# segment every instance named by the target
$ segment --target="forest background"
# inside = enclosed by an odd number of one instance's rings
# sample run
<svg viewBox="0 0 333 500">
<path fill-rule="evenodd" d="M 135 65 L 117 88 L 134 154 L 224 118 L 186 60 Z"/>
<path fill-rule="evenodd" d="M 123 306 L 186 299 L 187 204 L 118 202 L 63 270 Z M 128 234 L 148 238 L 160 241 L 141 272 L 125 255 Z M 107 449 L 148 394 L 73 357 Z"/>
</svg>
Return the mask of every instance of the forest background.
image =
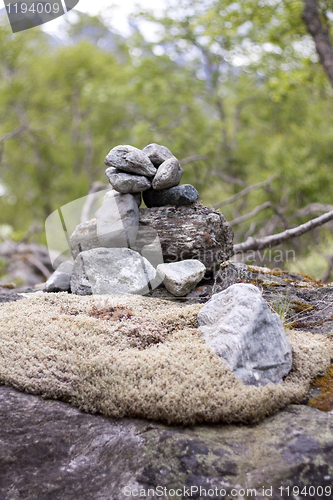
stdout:
<svg viewBox="0 0 333 500">
<path fill-rule="evenodd" d="M 104 159 L 111 148 L 119 144 L 130 144 L 141 149 L 152 141 L 167 146 L 181 162 L 184 170 L 183 183 L 191 183 L 198 189 L 202 202 L 220 209 L 232 226 L 237 244 L 251 236 L 262 237 L 294 227 L 333 208 L 331 190 L 333 183 L 333 93 L 329 67 L 318 49 L 318 43 L 304 17 L 305 9 L 315 4 L 321 28 L 329 49 L 333 18 L 333 1 L 293 0 L 243 0 L 239 3 L 231 0 L 186 1 L 179 4 L 170 2 L 162 17 L 138 10 L 130 18 L 131 34 L 125 38 L 100 17 L 79 13 L 63 28 L 68 35 L 68 43 L 61 43 L 37 28 L 13 35 L 5 22 L 0 20 L 0 237 L 18 241 L 33 227 L 31 241 L 45 243 L 44 222 L 52 212 L 63 205 L 86 195 L 96 182 L 106 183 Z M 277 258 L 269 251 L 244 256 L 245 262 L 298 271 L 329 281 L 333 280 L 333 221 L 279 247 L 284 256 L 292 248 L 294 259 Z M 153 43 L 145 36 L 148 25 L 155 34 Z"/>
</svg>

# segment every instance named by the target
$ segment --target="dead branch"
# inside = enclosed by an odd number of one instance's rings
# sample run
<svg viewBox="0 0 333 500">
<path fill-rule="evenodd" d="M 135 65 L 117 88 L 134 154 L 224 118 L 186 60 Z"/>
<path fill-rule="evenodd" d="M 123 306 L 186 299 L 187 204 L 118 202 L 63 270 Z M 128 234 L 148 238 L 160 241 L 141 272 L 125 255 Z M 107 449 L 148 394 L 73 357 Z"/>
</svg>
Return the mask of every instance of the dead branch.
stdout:
<svg viewBox="0 0 333 500">
<path fill-rule="evenodd" d="M 242 197 L 253 191 L 261 188 L 267 186 L 277 178 L 279 176 L 270 176 L 266 181 L 253 185 L 247 187 L 238 193 L 214 205 L 214 208 L 219 208 L 228 204 L 232 203 Z"/>
<path fill-rule="evenodd" d="M 194 155 L 187 157 L 179 161 L 180 165 L 184 165 L 192 162 L 201 160 L 205 160 L 207 159 L 207 155 Z"/>
<path fill-rule="evenodd" d="M 323 212 L 327 212 L 333 210 L 333 205 L 327 204 L 315 203 L 311 203 L 300 209 L 293 214 L 293 218 L 297 218 L 319 213 Z"/>
<path fill-rule="evenodd" d="M 287 230 L 277 234 L 268 236 L 263 238 L 257 238 L 249 237 L 245 242 L 234 245 L 234 253 L 238 253 L 245 252 L 251 250 L 261 250 L 268 247 L 272 247 L 278 245 L 283 242 L 296 237 L 300 236 L 305 233 L 311 230 L 324 224 L 333 219 L 333 210 L 327 213 L 326 213 L 321 216 L 311 220 L 306 223 L 291 229 L 287 229 Z"/>
<path fill-rule="evenodd" d="M 27 254 L 29 255 L 25 255 L 25 259 L 38 269 L 39 269 L 40 272 L 48 279 L 51 275 L 50 271 L 46 268 L 42 262 L 33 255 L 31 254 Z"/>
<path fill-rule="evenodd" d="M 234 219 L 228 223 L 230 224 L 228 225 L 233 226 L 239 224 L 249 219 L 254 217 L 262 211 L 268 208 L 272 208 L 272 204 L 268 201 L 263 204 L 256 207 L 253 211 L 249 213 Z"/>
</svg>

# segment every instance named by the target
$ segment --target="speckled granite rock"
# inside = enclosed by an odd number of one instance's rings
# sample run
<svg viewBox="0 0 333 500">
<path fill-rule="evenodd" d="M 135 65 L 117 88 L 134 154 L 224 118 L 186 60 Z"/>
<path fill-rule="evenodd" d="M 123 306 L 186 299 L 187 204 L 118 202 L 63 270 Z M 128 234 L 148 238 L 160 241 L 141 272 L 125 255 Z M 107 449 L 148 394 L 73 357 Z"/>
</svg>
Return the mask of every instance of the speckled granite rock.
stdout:
<svg viewBox="0 0 333 500">
<path fill-rule="evenodd" d="M 174 157 L 170 150 L 167 147 L 153 143 L 148 145 L 141 151 L 149 158 L 156 168 L 157 168 L 165 161 L 169 159 Z"/>
<path fill-rule="evenodd" d="M 279 316 L 270 310 L 257 287 L 253 285 L 240 283 L 233 285 L 223 291 L 213 295 L 198 314 L 198 326 L 202 333 L 206 343 L 224 360 L 234 373 L 238 377 L 246 384 L 259 386 L 271 383 L 281 383 L 284 376 L 288 374 L 292 366 L 292 352 Z"/>
<path fill-rule="evenodd" d="M 119 145 L 112 149 L 106 157 L 105 160 L 105 165 L 116 168 L 122 171 L 136 174 L 140 175 L 153 176 L 156 174 L 156 169 L 153 164 L 150 160 L 149 157 L 140 150 L 132 146 L 128 145 Z"/>
<path fill-rule="evenodd" d="M 105 173 L 111 185 L 114 189 L 120 193 L 130 193 L 132 194 L 142 192 L 151 188 L 151 183 L 146 176 L 138 175 L 122 172 L 112 167 L 108 168 L 110 169 L 106 169 Z"/>
<path fill-rule="evenodd" d="M 180 262 L 158 265 L 157 269 L 157 273 L 163 281 L 163 283 L 167 290 L 175 296 L 184 296 L 191 292 L 192 289 L 201 281 L 205 274 L 206 270 L 205 266 L 199 261 L 194 259 L 192 260 L 185 260 Z"/>
<path fill-rule="evenodd" d="M 4 499 L 37 500 L 90 500 L 94 498 L 101 500 L 124 500 L 129 492 L 137 494 L 144 490 L 162 488 L 161 500 L 169 499 L 173 489 L 192 488 L 193 498 L 199 499 L 199 488 L 224 490 L 229 496 L 234 488 L 256 489 L 254 498 L 263 499 L 263 484 L 273 500 L 288 498 L 286 488 L 299 487 L 332 488 L 333 468 L 333 416 L 305 406 L 291 406 L 255 426 L 248 427 L 231 425 L 204 425 L 191 428 L 171 427 L 137 419 L 114 419 L 83 413 L 67 404 L 21 393 L 12 388 L 0 386 L 0 416 L 1 438 L 0 469 L 1 494 Z M 310 498 L 332 498 L 328 496 Z"/>
<path fill-rule="evenodd" d="M 152 184 L 153 189 L 160 190 L 170 188 L 176 186 L 180 183 L 183 174 L 183 170 L 180 165 L 179 161 L 175 158 L 171 158 L 161 164 L 158 169 L 157 173 L 154 178 Z"/>
<path fill-rule="evenodd" d="M 72 293 L 79 295 L 104 294 L 118 294 L 133 293 L 142 295 L 149 292 L 148 283 L 156 278 L 156 272 L 148 260 L 128 248 L 96 248 L 79 254 L 75 261 L 70 284 Z"/>
</svg>

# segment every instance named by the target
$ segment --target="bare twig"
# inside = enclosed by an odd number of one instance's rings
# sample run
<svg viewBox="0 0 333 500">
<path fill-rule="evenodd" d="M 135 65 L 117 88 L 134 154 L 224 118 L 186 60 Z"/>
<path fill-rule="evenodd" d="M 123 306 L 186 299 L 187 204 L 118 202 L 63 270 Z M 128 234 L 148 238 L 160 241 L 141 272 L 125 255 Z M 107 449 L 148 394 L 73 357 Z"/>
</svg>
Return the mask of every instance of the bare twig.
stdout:
<svg viewBox="0 0 333 500">
<path fill-rule="evenodd" d="M 29 254 L 25 256 L 25 259 L 38 269 L 39 269 L 44 276 L 48 279 L 51 275 L 50 271 L 33 255 L 31 254 Z"/>
<path fill-rule="evenodd" d="M 264 210 L 268 208 L 272 208 L 272 204 L 268 201 L 261 205 L 256 207 L 252 212 L 236 218 L 229 222 L 229 225 L 232 226 L 239 224 L 249 219 L 254 217 L 259 213 Z"/>
<path fill-rule="evenodd" d="M 207 155 L 194 155 L 187 157 L 179 161 L 180 165 L 184 165 L 195 161 L 201 160 L 205 160 L 207 159 Z"/>
<path fill-rule="evenodd" d="M 277 176 L 272 176 L 267 179 L 267 180 L 257 184 L 249 186 L 244 189 L 238 193 L 214 205 L 214 208 L 219 208 L 228 204 L 232 203 L 242 197 L 253 191 L 261 188 L 267 186 L 277 178 Z"/>
<path fill-rule="evenodd" d="M 333 210 L 333 205 L 317 203 L 311 203 L 300 209 L 293 214 L 293 218 L 301 217 L 310 215 L 315 213 L 326 212 Z"/>
<path fill-rule="evenodd" d="M 331 212 L 326 213 L 321 216 L 311 220 L 306 223 L 296 227 L 274 235 L 269 236 L 262 238 L 255 238 L 249 237 L 245 242 L 234 245 L 234 253 L 245 252 L 251 250 L 260 250 L 268 247 L 272 247 L 278 245 L 283 242 L 296 237 L 300 236 L 305 233 L 319 226 L 320 226 L 333 219 L 333 211 L 329 211 Z"/>
</svg>

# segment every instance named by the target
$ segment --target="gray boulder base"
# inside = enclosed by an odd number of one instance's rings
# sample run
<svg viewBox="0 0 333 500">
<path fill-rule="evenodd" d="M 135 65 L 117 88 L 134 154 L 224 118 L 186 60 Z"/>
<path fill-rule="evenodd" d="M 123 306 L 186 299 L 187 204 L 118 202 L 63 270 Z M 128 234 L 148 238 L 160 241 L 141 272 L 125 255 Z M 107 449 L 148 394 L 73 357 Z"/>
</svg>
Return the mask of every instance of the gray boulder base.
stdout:
<svg viewBox="0 0 333 500">
<path fill-rule="evenodd" d="M 156 169 L 148 157 L 140 150 L 132 146 L 128 145 L 119 145 L 111 150 L 105 159 L 105 165 L 116 168 L 122 171 L 136 174 L 140 175 L 153 176 L 156 174 Z"/>
<path fill-rule="evenodd" d="M 171 294 L 175 296 L 186 296 L 202 279 L 206 271 L 206 267 L 199 260 L 186 260 L 184 261 L 166 264 L 161 264 L 157 266 L 157 273 L 163 281 L 164 285 Z"/>
<path fill-rule="evenodd" d="M 143 193 L 143 199 L 145 203 L 148 208 L 155 207 L 160 207 L 170 205 L 179 206 L 188 205 L 196 201 L 199 197 L 199 193 L 192 185 L 188 184 L 184 184 L 170 188 L 157 191 L 154 189 L 149 189 Z"/>
<path fill-rule="evenodd" d="M 45 290 L 48 292 L 66 292 L 70 290 L 70 281 L 73 268 L 73 262 L 69 261 L 62 263 L 47 281 L 45 285 Z"/>
<path fill-rule="evenodd" d="M 176 186 L 180 183 L 183 174 L 183 170 L 180 165 L 179 161 L 175 158 L 171 158 L 162 163 L 158 169 L 157 173 L 154 178 L 152 184 L 153 189 L 158 190 L 170 188 Z"/>
<path fill-rule="evenodd" d="M 167 147 L 159 145 L 155 143 L 154 143 L 147 145 L 142 151 L 151 161 L 155 167 L 159 167 L 163 162 L 171 158 L 175 158 L 171 152 Z"/>
<path fill-rule="evenodd" d="M 306 488 L 306 495 L 298 498 L 309 498 L 309 490 L 313 499 L 332 499 L 333 455 L 333 418 L 331 414 L 301 405 L 292 405 L 255 426 L 205 425 L 188 428 L 169 426 L 138 419 L 115 419 L 84 413 L 64 402 L 47 400 L 18 391 L 10 387 L 0 386 L 0 416 L 1 438 L 0 473 L 2 498 L 65 500 L 119 500 L 138 498 L 160 498 L 164 500 L 174 498 L 173 491 L 193 488 L 193 496 L 184 498 L 242 498 L 238 493 L 241 488 L 256 490 L 249 493 L 248 498 L 277 500 L 288 499 L 293 487 Z M 217 488 L 218 496 L 199 496 L 200 487 L 207 490 Z M 158 490 L 162 486 L 163 496 L 157 496 Z"/>
<path fill-rule="evenodd" d="M 129 293 L 142 295 L 149 292 L 148 283 L 155 279 L 156 275 L 156 271 L 149 261 L 143 257 L 138 253 L 127 248 L 96 248 L 79 254 L 75 261 L 71 281 L 71 292 L 80 295 L 122 294 Z"/>
<path fill-rule="evenodd" d="M 128 247 L 135 243 L 139 225 L 139 211 L 137 203 L 131 194 L 121 194 L 116 191 L 112 190 L 106 193 L 102 206 L 96 213 L 97 225 L 97 234 L 99 241 L 99 246 L 108 248 L 121 247 Z"/>
<path fill-rule="evenodd" d="M 254 385 L 264 385 L 271 382 L 276 384 L 281 382 L 283 377 L 289 373 L 292 363 L 292 352 L 279 316 L 271 311 L 256 286 L 249 284 L 236 284 L 217 294 L 214 294 L 201 310 L 198 315 L 198 326 L 201 331 L 206 342 L 218 356 L 224 359 L 235 375 L 241 379 L 245 384 Z"/>
<path fill-rule="evenodd" d="M 113 189 L 120 193 L 136 193 L 144 191 L 151 187 L 151 183 L 146 176 L 131 174 L 122 172 L 110 166 L 105 172 L 111 185 Z"/>
</svg>

